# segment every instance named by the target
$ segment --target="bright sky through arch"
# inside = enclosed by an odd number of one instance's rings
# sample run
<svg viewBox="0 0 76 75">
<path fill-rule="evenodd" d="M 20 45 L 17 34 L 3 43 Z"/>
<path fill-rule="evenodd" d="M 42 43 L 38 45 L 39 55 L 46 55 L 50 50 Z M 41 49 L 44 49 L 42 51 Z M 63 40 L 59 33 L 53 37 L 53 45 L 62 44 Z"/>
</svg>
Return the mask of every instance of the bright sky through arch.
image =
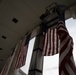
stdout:
<svg viewBox="0 0 76 75">
<path fill-rule="evenodd" d="M 74 46 L 73 47 L 73 52 L 75 63 L 76 65 L 76 19 L 71 18 L 67 20 L 66 21 L 66 26 L 69 32 L 69 33 L 73 39 Z"/>
</svg>

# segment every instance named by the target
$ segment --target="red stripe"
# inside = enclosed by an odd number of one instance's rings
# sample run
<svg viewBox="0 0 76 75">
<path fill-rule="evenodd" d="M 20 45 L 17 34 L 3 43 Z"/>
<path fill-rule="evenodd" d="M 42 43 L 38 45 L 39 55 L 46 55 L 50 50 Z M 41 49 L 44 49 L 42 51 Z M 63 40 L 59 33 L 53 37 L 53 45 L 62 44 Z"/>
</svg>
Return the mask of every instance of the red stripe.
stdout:
<svg viewBox="0 0 76 75">
<path fill-rule="evenodd" d="M 70 51 L 71 49 L 69 51 L 62 61 L 60 65 L 59 63 L 59 68 L 60 74 L 62 70 L 65 70 L 63 68 L 65 67 L 66 61 L 67 63 L 70 57 L 71 53 Z M 59 57 L 60 59 L 60 54 Z M 69 58 L 68 57 L 69 55 Z"/>
<path fill-rule="evenodd" d="M 54 55 L 54 31 L 53 29 L 52 41 L 52 45 L 53 43 L 52 48 L 52 55 Z"/>
<path fill-rule="evenodd" d="M 60 56 L 62 54 L 67 47 L 69 43 L 70 39 L 67 40 L 67 41 L 61 49 L 60 52 Z"/>
<path fill-rule="evenodd" d="M 10 60 L 11 60 L 11 57 L 9 57 L 4 65 L 2 70 L 0 74 L 1 75 L 5 75 L 8 69 Z"/>
<path fill-rule="evenodd" d="M 72 70 L 75 74 L 76 75 L 76 69 L 74 64 L 72 60 L 71 61 L 71 56 L 74 56 L 72 54 L 73 44 L 73 40 L 71 40 L 71 37 L 70 37 L 68 32 L 63 22 L 61 21 L 58 26 L 57 30 L 55 29 L 50 30 L 50 33 L 47 33 L 47 40 L 45 41 L 47 41 L 46 45 L 47 45 L 46 47 L 45 55 L 47 55 L 46 52 L 47 54 L 47 50 L 48 51 L 48 54 L 49 56 L 50 54 L 55 55 L 53 54 L 58 53 L 58 51 L 59 51 L 59 61 L 60 61 L 59 68 L 59 75 L 61 75 L 63 72 L 65 75 L 69 75 L 70 71 L 69 73 L 67 65 L 68 66 L 69 65 Z M 61 45 L 60 50 L 61 51 L 58 50 L 59 48 L 58 49 L 59 46 L 59 40 L 60 42 L 60 47 Z M 65 56 L 64 52 L 67 52 L 64 50 L 68 50 L 68 52 Z M 50 45 L 49 50 L 49 51 L 47 49 L 48 49 L 48 44 L 49 46 Z M 50 44 L 51 43 L 51 46 Z"/>
<path fill-rule="evenodd" d="M 63 27 L 64 25 L 57 28 L 59 29 L 58 33 L 60 37 L 60 40 L 61 40 L 61 46 L 63 43 L 62 42 L 64 42 L 64 46 L 61 48 L 61 50 L 60 50 L 60 55 L 59 55 L 59 58 L 61 58 L 61 54 L 63 54 L 63 53 L 66 49 L 69 49 L 69 52 L 64 56 L 63 60 L 61 61 L 61 64 L 59 65 L 59 75 L 61 75 L 62 72 L 64 72 L 65 75 L 71 75 L 69 74 L 70 72 L 68 72 L 68 70 L 67 71 L 68 67 L 65 65 L 68 64 L 70 66 L 71 69 L 75 74 L 76 75 L 76 69 L 74 63 L 72 63 L 73 61 L 70 60 L 72 55 L 72 49 L 74 49 L 72 48 L 71 40 L 67 30 L 65 30 L 67 28 Z M 67 40 L 66 40 L 67 42 L 64 42 L 67 37 Z M 68 44 L 70 44 L 68 45 Z M 68 48 L 68 47 L 70 47 Z M 67 69 L 66 68 L 67 67 Z M 70 48 L 70 49 L 69 48 Z"/>
<path fill-rule="evenodd" d="M 64 33 L 62 37 L 59 38 L 61 39 L 60 42 L 63 42 L 66 38 L 67 37 L 69 36 L 65 34 Z"/>
<path fill-rule="evenodd" d="M 23 58 L 23 64 L 25 65 L 26 58 L 25 57 L 27 56 L 28 46 L 27 44 L 24 48 L 24 50 L 26 50 L 24 55 Z"/>
<path fill-rule="evenodd" d="M 14 66 L 15 70 L 18 66 L 19 61 L 20 57 L 21 53 L 20 55 L 21 51 L 21 47 L 22 41 L 21 42 L 18 49 L 19 49 L 18 56 L 17 54 L 17 59 L 15 64 L 15 68 Z"/>
<path fill-rule="evenodd" d="M 68 71 L 66 70 L 65 65 L 63 69 L 63 70 L 66 75 L 69 75 Z M 61 75 L 61 74 L 60 73 L 60 75 Z"/>
<path fill-rule="evenodd" d="M 57 30 L 56 28 L 56 53 L 58 53 L 58 51 L 59 41 L 58 37 Z"/>
<path fill-rule="evenodd" d="M 20 45 L 19 51 L 17 57 L 16 64 L 15 62 L 15 67 L 13 68 L 17 69 L 23 66 L 24 65 L 25 65 L 26 58 L 28 47 L 28 45 L 25 46 L 25 42 L 26 38 L 24 37 Z M 25 47 L 26 47 L 26 48 L 25 49 Z"/>
<path fill-rule="evenodd" d="M 74 62 L 73 64 L 71 60 L 69 60 L 68 63 L 71 68 L 76 75 L 76 68 L 74 64 Z"/>
<path fill-rule="evenodd" d="M 57 53 L 58 53 L 58 49 L 59 43 L 58 45 L 59 40 L 57 32 L 57 29 L 51 29 L 53 30 L 49 29 L 48 30 L 46 34 L 47 40 L 45 37 L 46 41 L 44 53 L 44 55 L 47 55 L 48 55 L 48 56 L 52 54 L 53 55 Z M 48 47 L 49 47 L 49 48 L 48 49 Z M 48 53 L 49 54 L 47 54 L 47 53 Z"/>
<path fill-rule="evenodd" d="M 49 47 L 50 45 L 48 54 L 50 57 L 51 49 L 51 29 L 49 29 Z"/>
</svg>

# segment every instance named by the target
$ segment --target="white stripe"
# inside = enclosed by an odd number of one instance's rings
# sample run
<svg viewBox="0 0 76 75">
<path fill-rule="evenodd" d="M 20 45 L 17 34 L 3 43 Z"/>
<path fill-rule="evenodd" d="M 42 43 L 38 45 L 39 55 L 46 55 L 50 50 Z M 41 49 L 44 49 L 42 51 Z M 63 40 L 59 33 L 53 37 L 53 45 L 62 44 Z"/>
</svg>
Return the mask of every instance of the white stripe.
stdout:
<svg viewBox="0 0 76 75">
<path fill-rule="evenodd" d="M 63 46 L 67 43 L 68 39 L 68 37 L 66 37 L 61 43 L 60 48 L 62 49 Z"/>
<path fill-rule="evenodd" d="M 54 54 L 58 53 L 57 52 L 56 47 L 57 47 L 56 43 L 57 43 L 56 31 L 56 30 L 55 28 L 54 37 Z"/>
<path fill-rule="evenodd" d="M 50 51 L 50 55 L 52 55 L 52 29 L 50 32 L 50 44 L 51 46 Z"/>
<path fill-rule="evenodd" d="M 69 74 L 70 75 L 76 75 L 71 68 L 67 62 L 65 65 L 65 66 Z"/>
<path fill-rule="evenodd" d="M 48 53 L 49 55 L 50 47 L 50 29 L 48 29 Z"/>
<path fill-rule="evenodd" d="M 58 54 L 60 51 L 60 40 L 58 35 Z"/>
<path fill-rule="evenodd" d="M 47 46 L 46 50 L 47 48 L 46 52 L 46 56 L 48 56 L 48 43 L 47 43 L 46 47 Z M 47 39 L 48 39 L 47 35 L 48 37 L 48 33 L 45 34 L 47 34 L 46 39 Z M 47 42 L 49 41 L 48 40 L 45 41 Z"/>
<path fill-rule="evenodd" d="M 67 33 L 68 33 L 67 30 L 61 27 L 60 27 L 59 31 L 63 31 Z"/>
<path fill-rule="evenodd" d="M 53 51 L 53 39 L 52 41 L 53 35 L 53 30 L 51 30 L 51 55 Z"/>
<path fill-rule="evenodd" d="M 50 34 L 50 29 L 48 29 L 48 50 L 47 50 L 49 54 L 50 48 L 50 44 L 51 46 L 50 38 L 51 40 L 50 36 L 51 32 Z"/>
<path fill-rule="evenodd" d="M 64 24 L 64 22 L 62 21 L 57 22 L 60 23 L 60 22 Z M 59 23 L 59 25 L 60 25 L 60 24 Z"/>
</svg>

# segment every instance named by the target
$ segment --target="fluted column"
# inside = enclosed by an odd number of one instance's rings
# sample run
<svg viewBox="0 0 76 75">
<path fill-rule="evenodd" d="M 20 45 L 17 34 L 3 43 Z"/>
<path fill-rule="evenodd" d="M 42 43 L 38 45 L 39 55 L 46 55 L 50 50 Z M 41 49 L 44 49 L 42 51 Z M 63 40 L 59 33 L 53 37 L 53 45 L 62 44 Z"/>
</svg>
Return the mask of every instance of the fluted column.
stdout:
<svg viewBox="0 0 76 75">
<path fill-rule="evenodd" d="M 21 39 L 18 44 L 17 44 L 13 55 L 13 59 L 12 63 L 10 67 L 10 69 L 7 75 L 18 75 L 18 73 L 19 69 L 14 69 L 15 62 L 17 58 L 17 54 L 19 50 L 19 47 L 21 43 Z"/>
<path fill-rule="evenodd" d="M 30 64 L 29 73 L 28 75 L 42 75 L 43 65 L 43 57 L 42 53 L 43 49 L 42 50 L 43 40 L 43 35 L 39 32 L 41 32 L 41 29 L 39 29 L 37 34 L 38 34 L 36 37 L 34 47 L 32 56 Z"/>
</svg>

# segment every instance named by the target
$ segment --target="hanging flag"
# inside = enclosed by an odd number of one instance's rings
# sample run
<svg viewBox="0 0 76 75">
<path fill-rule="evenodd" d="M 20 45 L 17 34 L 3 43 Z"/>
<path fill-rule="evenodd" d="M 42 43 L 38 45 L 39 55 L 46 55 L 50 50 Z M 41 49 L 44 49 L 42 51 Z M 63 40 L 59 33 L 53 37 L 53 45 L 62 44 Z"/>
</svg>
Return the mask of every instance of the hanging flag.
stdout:
<svg viewBox="0 0 76 75">
<path fill-rule="evenodd" d="M 69 34 L 66 27 L 65 26 L 64 22 L 63 21 L 59 21 L 58 23 L 58 27 L 54 29 L 50 30 L 52 29 L 48 29 L 45 36 L 45 41 L 43 51 L 44 56 L 54 55 L 55 54 L 59 53 L 59 75 L 76 75 L 76 69 L 74 61 L 72 52 L 73 50 L 73 42 L 72 38 Z"/>
<path fill-rule="evenodd" d="M 65 26 L 63 21 L 60 21 L 58 27 L 58 32 L 60 40 L 60 46 L 59 59 L 59 75 L 76 75 L 76 68 L 74 62 L 72 51 L 73 51 L 73 42 L 72 38 L 69 34 Z"/>
<path fill-rule="evenodd" d="M 15 69 L 17 69 L 25 65 L 26 59 L 27 54 L 28 46 L 30 40 L 31 32 L 30 34 L 25 36 L 22 40 L 21 45 L 18 47 L 20 47 L 19 50 L 16 61 L 15 65 Z"/>
<path fill-rule="evenodd" d="M 0 74 L 1 75 L 5 75 L 6 74 L 9 67 L 9 62 L 10 64 L 11 57 L 9 57 L 6 61 Z"/>
<path fill-rule="evenodd" d="M 46 56 L 48 56 L 56 54 L 59 52 L 59 38 L 57 33 L 57 29 L 56 28 L 51 30 L 50 28 L 49 28 L 46 33 L 45 36 L 45 40 L 43 52 L 44 56 L 48 55 Z"/>
</svg>

